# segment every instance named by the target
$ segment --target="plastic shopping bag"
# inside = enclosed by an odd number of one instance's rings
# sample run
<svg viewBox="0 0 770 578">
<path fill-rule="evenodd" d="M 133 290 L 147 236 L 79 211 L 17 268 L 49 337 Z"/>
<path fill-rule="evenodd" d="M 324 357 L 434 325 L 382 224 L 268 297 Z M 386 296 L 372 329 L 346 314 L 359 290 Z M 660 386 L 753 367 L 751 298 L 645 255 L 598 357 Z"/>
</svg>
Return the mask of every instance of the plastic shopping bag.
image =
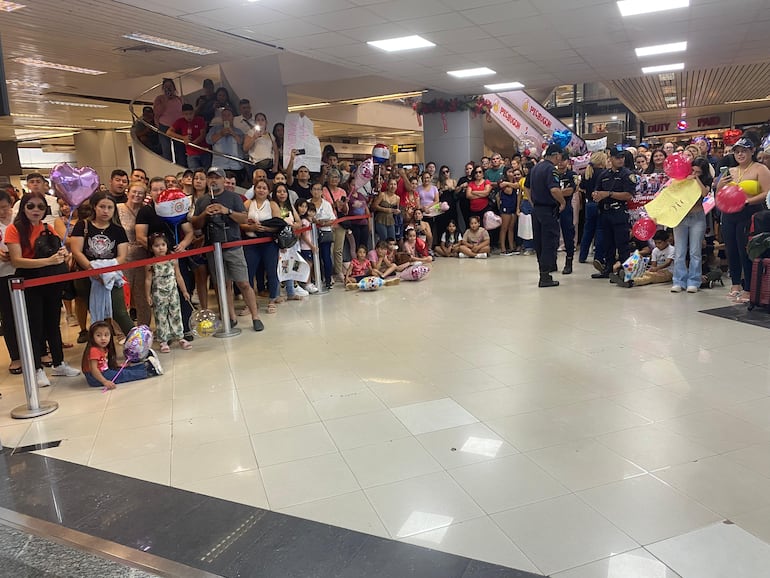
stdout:
<svg viewBox="0 0 770 578">
<path fill-rule="evenodd" d="M 528 240 L 533 240 L 533 235 L 532 216 L 523 213 L 519 216 L 518 223 L 518 235 L 521 239 Z"/>
<path fill-rule="evenodd" d="M 280 281 L 292 280 L 302 282 L 306 282 L 310 274 L 310 266 L 301 256 L 298 248 L 300 244 L 295 244 L 287 249 L 280 251 L 277 272 Z"/>
</svg>

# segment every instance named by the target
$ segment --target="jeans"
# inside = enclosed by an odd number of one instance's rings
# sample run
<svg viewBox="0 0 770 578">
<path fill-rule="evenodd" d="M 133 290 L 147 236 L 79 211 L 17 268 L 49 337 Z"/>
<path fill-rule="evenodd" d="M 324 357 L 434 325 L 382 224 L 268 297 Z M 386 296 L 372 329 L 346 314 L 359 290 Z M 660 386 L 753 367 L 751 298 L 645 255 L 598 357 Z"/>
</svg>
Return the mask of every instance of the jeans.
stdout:
<svg viewBox="0 0 770 578">
<path fill-rule="evenodd" d="M 159 124 L 158 128 L 163 134 L 159 135 L 159 140 L 161 149 L 161 153 L 163 157 L 170 161 L 174 161 L 176 165 L 187 166 L 186 156 L 186 152 L 184 144 L 173 141 L 167 136 L 165 134 L 170 127 L 168 126 Z"/>
<path fill-rule="evenodd" d="M 533 208 L 529 200 L 523 199 L 520 208 L 521 213 L 527 215 L 531 215 L 533 211 Z M 522 244 L 525 250 L 531 250 L 535 248 L 534 239 L 520 239 Z M 534 227 L 534 219 L 533 221 L 533 229 Z"/>
<path fill-rule="evenodd" d="M 604 256 L 605 260 L 604 267 L 604 273 L 610 273 L 616 260 L 622 263 L 626 261 L 630 255 L 630 248 L 629 239 L 630 229 L 627 211 L 622 209 L 612 209 L 600 213 L 599 222 L 606 243 Z"/>
<path fill-rule="evenodd" d="M 324 243 L 319 243 L 319 250 L 323 271 L 323 280 L 326 285 L 331 285 L 333 269 L 332 250 L 332 242 L 328 242 Z"/>
<path fill-rule="evenodd" d="M 568 198 L 566 204 L 565 209 L 560 213 L 559 218 L 561 233 L 564 240 L 564 244 L 567 258 L 571 260 L 574 256 L 575 248 L 575 236 L 574 215 L 572 203 L 572 199 Z"/>
<path fill-rule="evenodd" d="M 385 241 L 389 238 L 396 239 L 396 232 L 395 225 L 386 225 L 382 223 L 375 222 L 375 231 L 379 241 Z"/>
<path fill-rule="evenodd" d="M 102 372 L 104 378 L 117 384 L 145 379 L 151 376 L 147 368 L 145 363 L 133 365 L 128 365 L 121 371 L 119 369 L 108 369 Z M 103 387 L 102 383 L 97 380 L 90 372 L 84 373 L 87 383 L 92 387 Z M 120 375 L 115 379 L 119 371 Z"/>
<path fill-rule="evenodd" d="M 254 279 L 257 274 L 260 263 L 264 265 L 265 270 L 268 282 L 268 288 L 270 301 L 276 299 L 279 295 L 280 288 L 277 273 L 279 249 L 276 242 L 272 241 L 270 242 L 244 246 L 244 250 L 247 266 L 249 283 L 254 286 Z"/>
<path fill-rule="evenodd" d="M 533 228 L 535 248 L 539 265 L 539 270 L 541 274 L 545 274 L 553 272 L 557 270 L 556 262 L 559 239 L 559 211 L 558 206 L 535 206 L 532 213 L 533 219 Z"/>
<path fill-rule="evenodd" d="M 752 263 L 748 256 L 746 248 L 748 241 L 748 231 L 752 214 L 760 209 L 756 206 L 748 206 L 738 213 L 723 213 L 721 222 L 722 226 L 722 232 L 727 254 L 732 285 L 741 286 L 744 291 L 750 291 L 752 269 Z"/>
<path fill-rule="evenodd" d="M 702 278 L 701 264 L 702 260 L 702 242 L 704 238 L 706 227 L 706 220 L 705 215 L 701 210 L 687 215 L 674 229 L 675 253 L 673 279 L 673 285 L 681 287 L 700 287 Z M 689 242 L 689 271 L 686 263 L 686 259 L 688 247 Z"/>
<path fill-rule="evenodd" d="M 393 215 L 394 219 L 395 237 L 397 239 L 403 238 L 403 213 Z M 404 211 L 404 207 L 400 207 L 401 210 Z"/>
<path fill-rule="evenodd" d="M 370 242 L 369 237 L 369 228 L 368 224 L 353 224 L 350 229 L 353 234 L 353 238 L 355 242 L 354 246 L 352 247 L 353 255 L 354 257 L 358 246 L 363 245 L 367 247 L 367 249 L 372 249 L 375 247 L 369 247 Z"/>
<path fill-rule="evenodd" d="M 587 260 L 590 247 L 592 242 L 594 243 L 594 258 L 599 260 L 603 259 L 605 254 L 603 234 L 602 228 L 598 227 L 599 217 L 598 204 L 594 202 L 587 202 L 585 206 L 585 220 L 583 232 L 583 236 L 581 240 L 579 258 L 581 262 Z"/>
</svg>

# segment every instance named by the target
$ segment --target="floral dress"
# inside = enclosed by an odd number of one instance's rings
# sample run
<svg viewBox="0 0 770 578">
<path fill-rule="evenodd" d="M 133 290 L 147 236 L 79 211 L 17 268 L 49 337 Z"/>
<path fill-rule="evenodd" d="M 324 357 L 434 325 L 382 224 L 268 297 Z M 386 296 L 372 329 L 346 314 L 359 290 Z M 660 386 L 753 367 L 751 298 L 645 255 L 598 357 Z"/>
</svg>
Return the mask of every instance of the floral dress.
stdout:
<svg viewBox="0 0 770 578">
<path fill-rule="evenodd" d="M 165 343 L 169 341 L 182 339 L 184 334 L 179 296 L 177 289 L 177 283 L 174 270 L 173 261 L 160 262 L 152 265 L 153 274 L 152 278 L 151 295 L 155 312 L 156 326 L 155 336 L 158 342 Z"/>
</svg>

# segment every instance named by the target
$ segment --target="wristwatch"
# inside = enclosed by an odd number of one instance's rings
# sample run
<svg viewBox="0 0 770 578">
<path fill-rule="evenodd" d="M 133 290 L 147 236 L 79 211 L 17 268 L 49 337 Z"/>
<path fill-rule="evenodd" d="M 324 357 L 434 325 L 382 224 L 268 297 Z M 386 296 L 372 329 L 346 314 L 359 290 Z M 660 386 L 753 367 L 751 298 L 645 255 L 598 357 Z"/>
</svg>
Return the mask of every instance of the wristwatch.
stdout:
<svg viewBox="0 0 770 578">
<path fill-rule="evenodd" d="M 232 209 L 230 208 L 228 208 L 228 216 L 232 214 Z"/>
</svg>

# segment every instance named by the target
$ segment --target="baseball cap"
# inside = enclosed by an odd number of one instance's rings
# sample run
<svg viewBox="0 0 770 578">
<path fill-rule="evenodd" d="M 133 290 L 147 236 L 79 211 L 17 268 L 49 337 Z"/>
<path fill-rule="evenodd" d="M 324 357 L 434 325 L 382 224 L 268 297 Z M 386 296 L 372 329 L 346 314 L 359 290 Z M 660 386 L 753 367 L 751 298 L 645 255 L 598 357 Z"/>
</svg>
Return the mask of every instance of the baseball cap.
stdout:
<svg viewBox="0 0 770 578">
<path fill-rule="evenodd" d="M 616 146 L 611 149 L 611 157 L 619 158 L 620 157 L 624 157 L 625 155 L 625 149 L 621 146 Z"/>
<path fill-rule="evenodd" d="M 555 144 L 550 144 L 546 149 L 544 155 L 546 157 L 562 153 L 562 149 L 559 145 Z"/>
<path fill-rule="evenodd" d="M 207 172 L 207 176 L 209 176 L 213 173 L 223 178 L 226 178 L 226 174 L 224 169 L 217 167 L 213 167 L 213 166 L 209 168 Z"/>
<path fill-rule="evenodd" d="M 734 143 L 733 148 L 737 147 L 741 147 L 749 149 L 756 149 L 755 145 L 753 141 L 747 137 L 741 137 L 738 141 Z"/>
</svg>

